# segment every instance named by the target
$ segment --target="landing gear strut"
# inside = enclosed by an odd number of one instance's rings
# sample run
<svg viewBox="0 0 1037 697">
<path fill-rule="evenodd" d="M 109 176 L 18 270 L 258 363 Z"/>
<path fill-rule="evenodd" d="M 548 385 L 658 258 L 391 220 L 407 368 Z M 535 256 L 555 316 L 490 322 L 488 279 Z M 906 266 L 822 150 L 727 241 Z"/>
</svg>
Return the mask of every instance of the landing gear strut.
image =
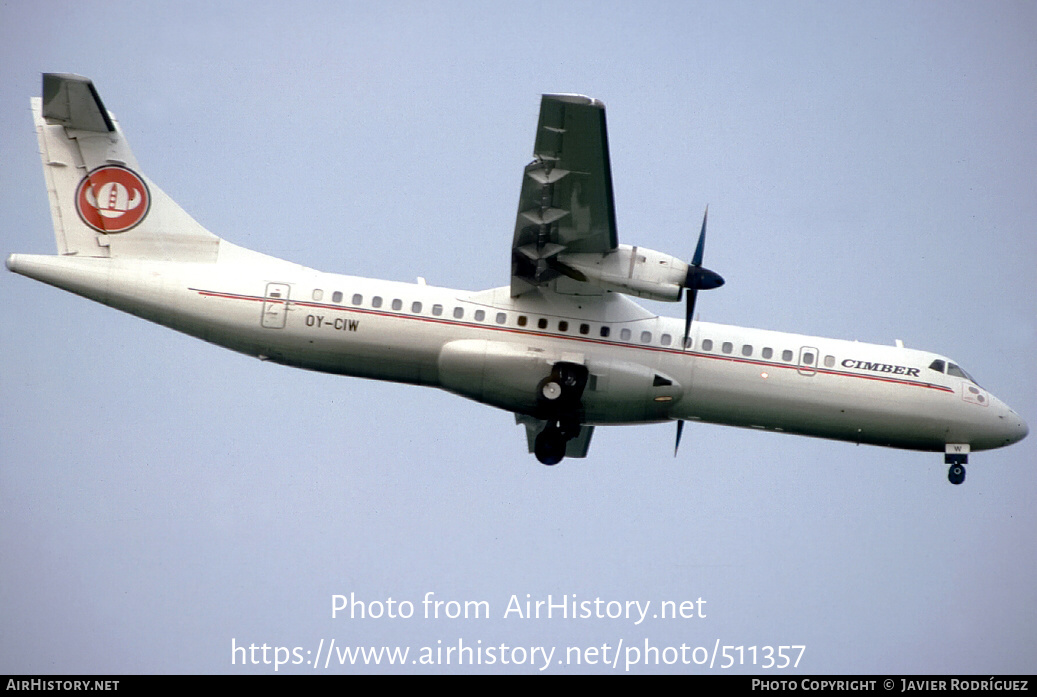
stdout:
<svg viewBox="0 0 1037 697">
<path fill-rule="evenodd" d="M 588 380 L 588 371 L 585 366 L 572 363 L 560 362 L 553 366 L 551 374 L 540 382 L 538 389 L 538 401 L 541 409 L 551 412 L 557 415 L 579 411 L 580 400 Z"/>
</svg>

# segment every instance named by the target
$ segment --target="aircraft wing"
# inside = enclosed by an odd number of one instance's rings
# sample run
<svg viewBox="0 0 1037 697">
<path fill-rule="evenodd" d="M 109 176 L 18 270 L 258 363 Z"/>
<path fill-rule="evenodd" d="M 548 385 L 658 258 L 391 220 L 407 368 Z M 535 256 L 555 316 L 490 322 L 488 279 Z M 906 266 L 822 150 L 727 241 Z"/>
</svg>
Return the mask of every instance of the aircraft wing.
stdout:
<svg viewBox="0 0 1037 697">
<path fill-rule="evenodd" d="M 513 242 L 511 296 L 515 297 L 564 275 L 582 282 L 579 272 L 554 260 L 561 253 L 607 253 L 615 250 L 618 245 L 607 137 L 604 104 L 598 100 L 579 95 L 543 95 L 534 147 L 534 159 L 524 171 Z"/>
</svg>

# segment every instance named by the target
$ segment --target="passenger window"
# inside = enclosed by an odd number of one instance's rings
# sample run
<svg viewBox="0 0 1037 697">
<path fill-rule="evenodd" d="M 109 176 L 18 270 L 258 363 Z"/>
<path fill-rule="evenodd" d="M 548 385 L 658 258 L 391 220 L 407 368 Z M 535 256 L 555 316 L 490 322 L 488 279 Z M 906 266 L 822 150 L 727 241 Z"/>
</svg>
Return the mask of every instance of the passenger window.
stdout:
<svg viewBox="0 0 1037 697">
<path fill-rule="evenodd" d="M 412 312 L 415 313 L 420 313 L 422 309 L 422 303 L 417 301 L 416 301 L 412 303 Z"/>
<path fill-rule="evenodd" d="M 380 308 L 382 306 L 383 300 L 380 296 L 374 296 L 372 299 L 372 307 L 376 308 Z"/>
<path fill-rule="evenodd" d="M 607 326 L 602 326 L 599 333 L 601 337 L 605 338 L 609 337 L 610 333 L 610 328 Z"/>
<path fill-rule="evenodd" d="M 432 308 L 432 314 L 435 316 L 441 316 L 443 311 L 443 306 L 440 304 L 435 304 Z"/>
<path fill-rule="evenodd" d="M 791 362 L 793 359 L 793 352 L 790 350 L 783 350 L 782 355 L 782 360 L 786 362 Z"/>
<path fill-rule="evenodd" d="M 527 316 L 523 315 L 520 315 L 517 320 L 517 324 L 521 327 L 525 327 L 527 324 Z"/>
<path fill-rule="evenodd" d="M 824 365 L 830 368 L 835 365 L 835 357 L 830 355 L 826 355 L 824 359 Z"/>
<path fill-rule="evenodd" d="M 929 368 L 938 372 L 943 373 L 945 370 L 945 361 L 937 359 L 932 362 Z"/>
<path fill-rule="evenodd" d="M 753 347 L 750 345 L 743 345 L 742 350 L 742 355 L 746 357 L 752 356 L 753 352 Z"/>
<path fill-rule="evenodd" d="M 393 310 L 397 311 L 401 310 L 402 306 L 402 301 L 399 299 L 394 299 L 391 306 Z"/>
<path fill-rule="evenodd" d="M 505 324 L 507 319 L 506 313 L 500 312 L 496 314 L 496 323 L 501 324 Z"/>
<path fill-rule="evenodd" d="M 815 360 L 814 354 L 809 352 L 803 353 L 803 363 L 806 365 L 813 365 Z"/>
<path fill-rule="evenodd" d="M 362 294 L 354 294 L 352 297 L 352 304 L 358 306 L 362 304 L 363 298 Z"/>
<path fill-rule="evenodd" d="M 669 346 L 672 341 L 671 335 L 664 333 L 661 337 L 661 344 L 664 346 Z"/>
<path fill-rule="evenodd" d="M 462 307 L 454 307 L 453 314 L 454 318 L 458 319 L 462 319 L 464 315 L 464 311 Z"/>
<path fill-rule="evenodd" d="M 710 338 L 702 341 L 702 350 L 707 352 L 712 351 L 713 347 L 713 342 Z"/>
<path fill-rule="evenodd" d="M 558 330 L 562 332 L 564 332 L 568 331 L 568 322 L 566 321 L 559 321 L 558 326 Z"/>
<path fill-rule="evenodd" d="M 538 321 L 537 325 L 539 329 L 546 329 L 548 325 L 548 322 L 546 318 L 540 318 Z"/>
<path fill-rule="evenodd" d="M 332 301 L 335 303 L 339 303 L 342 301 L 343 293 L 339 291 L 335 291 L 332 296 Z"/>
<path fill-rule="evenodd" d="M 629 341 L 631 337 L 631 331 L 627 328 L 623 328 L 620 333 L 621 340 L 625 341 Z"/>
<path fill-rule="evenodd" d="M 580 325 L 579 329 L 579 333 L 583 335 L 587 335 L 589 332 L 589 325 L 584 323 Z"/>
<path fill-rule="evenodd" d="M 764 359 L 768 359 L 772 358 L 773 354 L 773 350 L 769 347 L 765 347 L 762 351 L 762 356 Z"/>
<path fill-rule="evenodd" d="M 313 300 L 318 301 L 322 300 L 323 296 L 323 289 L 314 289 L 312 295 Z"/>
<path fill-rule="evenodd" d="M 684 340 L 684 348 L 687 349 L 691 349 L 693 345 L 693 340 L 690 336 L 685 339 Z"/>
<path fill-rule="evenodd" d="M 733 344 L 730 342 L 724 342 L 722 345 L 722 352 L 726 354 L 732 353 L 733 349 Z"/>
<path fill-rule="evenodd" d="M 652 336 L 651 332 L 647 331 L 642 331 L 640 337 L 641 342 L 646 344 L 651 342 Z"/>
<path fill-rule="evenodd" d="M 485 316 L 485 312 L 480 309 L 475 311 L 474 318 L 475 320 L 480 322 L 484 320 Z"/>
</svg>

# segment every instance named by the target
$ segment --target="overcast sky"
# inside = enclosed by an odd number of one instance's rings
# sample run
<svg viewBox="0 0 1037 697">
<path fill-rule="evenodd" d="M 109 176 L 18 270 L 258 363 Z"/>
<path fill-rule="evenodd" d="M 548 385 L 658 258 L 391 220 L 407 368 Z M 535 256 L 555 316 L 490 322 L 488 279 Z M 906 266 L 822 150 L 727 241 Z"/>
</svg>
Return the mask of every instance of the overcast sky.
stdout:
<svg viewBox="0 0 1037 697">
<path fill-rule="evenodd" d="M 1036 439 L 972 456 L 965 485 L 950 486 L 941 456 L 689 423 L 676 461 L 673 426 L 597 428 L 588 458 L 546 468 L 536 463 L 511 415 L 442 392 L 311 373 L 260 363 L 0 269 L 0 673 L 273 672 L 273 665 L 233 663 L 232 644 L 298 647 L 309 662 L 320 646 L 425 647 L 526 647 L 506 665 L 381 667 L 383 672 L 540 672 L 534 645 L 558 648 L 547 673 L 623 672 L 624 665 L 559 665 L 566 648 L 758 646 L 806 645 L 797 670 L 808 673 L 1032 673 L 1037 666 Z M 541 92 L 580 92 L 607 103 L 620 241 L 689 258 L 704 206 L 711 206 L 706 264 L 728 279 L 725 287 L 699 297 L 704 320 L 934 350 L 952 357 L 1034 426 L 1037 421 L 1037 192 L 1037 6 L 1030 2 L 831 3 L 127 3 L 0 1 L 0 253 L 54 253 L 54 237 L 28 104 L 46 70 L 89 75 L 121 124 L 144 171 L 202 224 L 231 242 L 328 271 L 477 290 L 506 284 L 522 167 L 530 160 Z M 506 608 L 531 597 L 652 603 L 648 619 L 520 619 Z M 412 601 L 411 619 L 331 619 L 332 596 L 352 594 L 365 601 Z M 489 619 L 424 619 L 421 600 L 431 591 L 440 600 L 485 601 Z M 660 602 L 701 599 L 704 618 L 655 619 Z M 633 671 L 726 672 L 716 665 L 637 665 Z M 656 304 L 654 311 L 679 316 L 680 306 Z M 279 671 L 315 672 L 308 662 Z"/>
</svg>

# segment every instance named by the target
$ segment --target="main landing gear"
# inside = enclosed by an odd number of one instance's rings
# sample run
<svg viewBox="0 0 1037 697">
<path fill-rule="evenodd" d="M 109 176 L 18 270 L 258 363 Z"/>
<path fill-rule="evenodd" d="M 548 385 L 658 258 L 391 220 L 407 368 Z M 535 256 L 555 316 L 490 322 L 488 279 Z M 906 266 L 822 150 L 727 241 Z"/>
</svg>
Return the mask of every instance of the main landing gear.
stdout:
<svg viewBox="0 0 1037 697">
<path fill-rule="evenodd" d="M 568 441 L 577 436 L 580 430 L 580 425 L 576 423 L 565 424 L 557 422 L 549 422 L 547 426 L 538 434 L 535 441 L 534 450 L 536 457 L 542 464 L 551 466 L 559 463 L 564 457 Z"/>
<path fill-rule="evenodd" d="M 585 366 L 573 363 L 559 362 L 553 366 L 551 374 L 539 383 L 537 397 L 539 417 L 548 423 L 535 439 L 534 452 L 538 460 L 543 464 L 551 466 L 557 464 L 564 458 L 568 441 L 578 436 L 581 430 L 580 419 L 582 412 L 581 398 L 587 383 L 589 373 Z"/>
</svg>

